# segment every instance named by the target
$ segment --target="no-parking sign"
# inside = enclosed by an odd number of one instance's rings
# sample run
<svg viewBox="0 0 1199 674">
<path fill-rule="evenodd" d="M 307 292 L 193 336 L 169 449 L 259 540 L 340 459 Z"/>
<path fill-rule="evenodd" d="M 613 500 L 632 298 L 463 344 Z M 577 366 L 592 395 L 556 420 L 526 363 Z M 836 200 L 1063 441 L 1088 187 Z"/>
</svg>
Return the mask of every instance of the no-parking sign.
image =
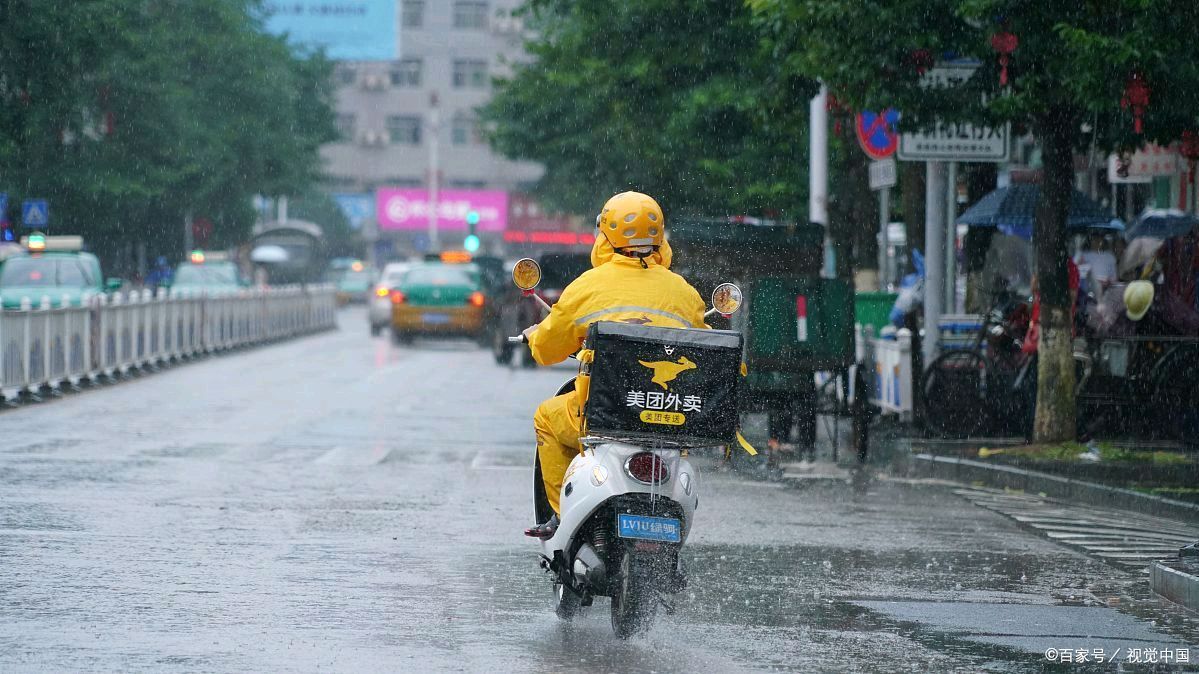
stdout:
<svg viewBox="0 0 1199 674">
<path fill-rule="evenodd" d="M 868 156 L 876 160 L 888 158 L 896 152 L 899 142 L 899 137 L 895 128 L 900 116 L 898 111 L 889 108 L 879 113 L 868 111 L 862 111 L 856 117 L 856 130 L 859 143 Z"/>
</svg>

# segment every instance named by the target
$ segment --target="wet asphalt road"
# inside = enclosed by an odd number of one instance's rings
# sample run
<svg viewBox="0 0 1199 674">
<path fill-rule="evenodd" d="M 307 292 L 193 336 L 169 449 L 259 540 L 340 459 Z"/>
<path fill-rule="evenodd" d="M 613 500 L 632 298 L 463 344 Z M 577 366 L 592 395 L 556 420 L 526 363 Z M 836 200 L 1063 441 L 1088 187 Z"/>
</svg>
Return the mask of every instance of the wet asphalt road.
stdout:
<svg viewBox="0 0 1199 674">
<path fill-rule="evenodd" d="M 1052 542 L 937 485 L 878 479 L 859 491 L 838 480 L 804 480 L 800 486 L 758 481 L 708 468 L 686 560 L 692 577 L 674 616 L 661 616 L 649 635 L 620 643 L 611 635 L 605 599 L 569 627 L 558 623 L 551 610 L 549 582 L 536 566 L 536 547 L 520 534 L 530 520 L 531 411 L 570 371 L 502 369 L 469 343 L 420 341 L 407 348 L 369 337 L 361 310 L 343 311 L 340 331 L 191 364 L 105 388 L 0 414 L 0 671 L 287 671 L 650 672 L 978 670 L 1019 671 L 1046 666 L 1045 649 L 1189 648 L 1199 662 L 1199 618 L 1152 598 L 1143 577 Z"/>
</svg>

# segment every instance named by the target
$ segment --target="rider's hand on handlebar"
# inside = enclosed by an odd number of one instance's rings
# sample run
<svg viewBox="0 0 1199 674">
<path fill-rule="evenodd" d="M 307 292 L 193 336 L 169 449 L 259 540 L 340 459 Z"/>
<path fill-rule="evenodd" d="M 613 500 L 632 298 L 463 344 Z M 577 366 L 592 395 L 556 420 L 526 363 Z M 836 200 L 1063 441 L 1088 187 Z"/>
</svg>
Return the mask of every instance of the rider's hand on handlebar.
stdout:
<svg viewBox="0 0 1199 674">
<path fill-rule="evenodd" d="M 525 339 L 526 342 L 534 331 L 535 332 L 539 324 L 533 324 L 523 330 L 521 334 Z"/>
</svg>

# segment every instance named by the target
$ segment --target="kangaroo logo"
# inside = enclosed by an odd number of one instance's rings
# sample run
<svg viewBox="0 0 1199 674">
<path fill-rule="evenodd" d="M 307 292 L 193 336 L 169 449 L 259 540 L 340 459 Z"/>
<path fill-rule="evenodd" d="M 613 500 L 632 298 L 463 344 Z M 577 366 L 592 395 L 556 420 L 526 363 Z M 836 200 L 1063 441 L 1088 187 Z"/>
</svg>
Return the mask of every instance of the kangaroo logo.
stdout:
<svg viewBox="0 0 1199 674">
<path fill-rule="evenodd" d="M 652 382 L 659 385 L 665 390 L 670 390 L 667 384 L 677 378 L 682 372 L 697 368 L 696 364 L 683 355 L 676 361 L 657 361 L 653 362 L 637 361 L 642 365 L 653 370 L 654 374 Z"/>
</svg>

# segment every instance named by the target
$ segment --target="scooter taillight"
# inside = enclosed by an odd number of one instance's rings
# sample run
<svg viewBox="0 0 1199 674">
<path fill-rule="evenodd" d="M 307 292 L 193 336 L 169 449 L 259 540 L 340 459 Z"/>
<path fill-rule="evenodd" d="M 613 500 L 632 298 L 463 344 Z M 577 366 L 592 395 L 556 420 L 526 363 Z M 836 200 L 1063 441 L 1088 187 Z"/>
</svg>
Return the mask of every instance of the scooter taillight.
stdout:
<svg viewBox="0 0 1199 674">
<path fill-rule="evenodd" d="M 649 452 L 641 452 L 630 457 L 625 464 L 626 471 L 633 479 L 645 484 L 660 484 L 668 480 L 669 474 L 666 466 L 661 457 Z"/>
</svg>

